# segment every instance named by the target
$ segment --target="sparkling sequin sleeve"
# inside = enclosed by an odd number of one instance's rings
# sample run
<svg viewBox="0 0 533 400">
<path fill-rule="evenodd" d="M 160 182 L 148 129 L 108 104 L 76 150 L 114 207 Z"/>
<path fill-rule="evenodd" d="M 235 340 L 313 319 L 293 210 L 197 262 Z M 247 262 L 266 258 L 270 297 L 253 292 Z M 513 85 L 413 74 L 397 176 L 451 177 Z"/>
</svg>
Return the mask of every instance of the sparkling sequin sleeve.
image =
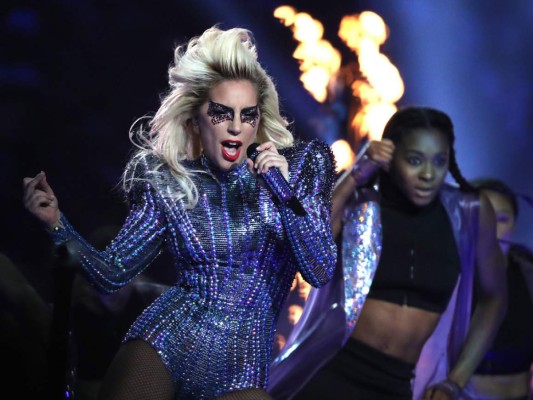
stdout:
<svg viewBox="0 0 533 400">
<path fill-rule="evenodd" d="M 88 280 L 99 290 L 107 293 L 115 291 L 128 283 L 138 274 L 144 270 L 159 253 L 164 241 L 165 223 L 163 213 L 159 210 L 156 192 L 151 188 L 149 183 L 144 181 L 135 184 L 130 194 L 130 212 L 118 235 L 107 247 L 104 251 L 98 251 L 85 240 L 71 225 L 64 215 L 60 216 L 63 228 L 56 229 L 52 234 L 52 239 L 56 245 L 67 245 L 70 254 L 74 254 L 80 263 Z"/>
<path fill-rule="evenodd" d="M 315 287 L 321 287 L 331 279 L 336 261 L 337 255 L 337 248 L 333 238 L 330 221 L 331 201 L 332 190 L 334 182 L 334 159 L 331 151 L 325 143 L 316 140 L 308 143 L 301 157 L 296 157 L 298 164 L 290 179 L 297 197 L 308 213 L 304 216 L 297 216 L 289 207 L 283 207 L 281 211 L 282 219 L 299 270 L 305 280 Z"/>
<path fill-rule="evenodd" d="M 353 330 L 361 311 L 379 260 L 381 248 L 381 224 L 378 204 L 370 189 L 363 189 L 357 198 L 353 197 L 351 203 L 347 205 L 344 224 L 342 244 L 338 247 L 343 251 L 331 282 L 321 289 L 311 289 L 300 318 L 288 335 L 284 346 L 271 365 L 268 392 L 276 399 L 290 399 L 342 348 Z"/>
</svg>

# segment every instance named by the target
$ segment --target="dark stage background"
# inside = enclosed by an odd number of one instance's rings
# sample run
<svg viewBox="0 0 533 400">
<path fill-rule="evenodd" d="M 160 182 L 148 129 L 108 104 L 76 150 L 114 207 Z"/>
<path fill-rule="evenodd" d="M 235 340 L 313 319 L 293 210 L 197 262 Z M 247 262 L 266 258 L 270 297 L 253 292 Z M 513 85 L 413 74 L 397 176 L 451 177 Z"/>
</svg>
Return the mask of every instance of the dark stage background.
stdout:
<svg viewBox="0 0 533 400">
<path fill-rule="evenodd" d="M 314 121 L 324 108 L 306 92 L 299 80 L 298 62 L 291 55 L 297 44 L 292 38 L 292 32 L 273 17 L 273 11 L 278 5 L 287 4 L 309 13 L 324 24 L 326 37 L 342 54 L 346 62 L 356 59 L 336 36 L 341 16 L 371 9 L 381 15 L 390 29 L 390 36 L 382 50 L 398 68 L 407 90 L 397 105 L 420 104 L 441 108 L 450 114 L 456 125 L 458 161 L 467 179 L 490 175 L 506 180 L 515 190 L 533 195 L 532 170 L 533 124 L 533 2 L 514 0 L 504 2 L 468 1 L 429 2 L 425 0 L 335 1 L 225 1 L 221 0 L 173 1 L 114 1 L 80 0 L 16 1 L 4 0 L 0 6 L 0 107 L 2 144 L 0 148 L 2 228 L 0 250 L 14 261 L 45 298 L 49 297 L 49 239 L 22 208 L 22 178 L 44 170 L 60 202 L 60 208 L 83 235 L 88 236 L 100 227 L 120 225 L 127 213 L 119 185 L 120 175 L 132 148 L 127 135 L 131 124 L 139 117 L 156 112 L 160 97 L 167 88 L 166 74 L 174 46 L 218 23 L 224 28 L 240 26 L 254 31 L 262 62 L 277 83 L 284 109 L 296 118 L 296 135 L 306 139 L 319 137 L 331 144 L 340 135 L 317 129 Z M 533 248 L 533 211 L 521 202 L 522 212 L 515 239 Z M 172 272 L 161 270 L 161 277 L 172 279 Z"/>
</svg>

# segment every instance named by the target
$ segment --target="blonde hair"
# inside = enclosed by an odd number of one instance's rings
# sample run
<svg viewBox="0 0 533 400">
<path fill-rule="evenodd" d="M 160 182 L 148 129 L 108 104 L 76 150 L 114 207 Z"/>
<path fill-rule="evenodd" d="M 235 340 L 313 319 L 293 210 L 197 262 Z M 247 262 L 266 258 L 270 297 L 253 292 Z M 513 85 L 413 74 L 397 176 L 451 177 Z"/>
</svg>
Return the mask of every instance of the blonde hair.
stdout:
<svg viewBox="0 0 533 400">
<path fill-rule="evenodd" d="M 293 137 L 287 128 L 287 123 L 280 114 L 278 95 L 273 81 L 259 63 L 252 33 L 245 29 L 237 28 L 222 30 L 215 26 L 207 30 L 200 36 L 193 38 L 186 44 L 176 47 L 174 54 L 174 63 L 168 68 L 170 91 L 163 99 L 160 107 L 148 125 L 149 129 L 130 130 L 130 139 L 139 149 L 132 159 L 133 163 L 149 155 L 156 156 L 159 162 L 149 174 L 154 179 L 158 179 L 160 166 L 166 164 L 178 184 L 178 189 L 169 194 L 175 200 L 183 199 L 187 208 L 192 208 L 197 204 L 198 192 L 191 178 L 194 171 L 188 171 L 180 161 L 195 159 L 201 154 L 202 149 L 199 135 L 193 132 L 192 120 L 209 97 L 210 90 L 224 80 L 250 80 L 258 91 L 258 104 L 261 116 L 257 136 L 258 142 L 272 141 L 279 149 L 293 145 Z M 136 178 L 130 174 L 124 173 L 124 185 L 127 190 Z"/>
</svg>

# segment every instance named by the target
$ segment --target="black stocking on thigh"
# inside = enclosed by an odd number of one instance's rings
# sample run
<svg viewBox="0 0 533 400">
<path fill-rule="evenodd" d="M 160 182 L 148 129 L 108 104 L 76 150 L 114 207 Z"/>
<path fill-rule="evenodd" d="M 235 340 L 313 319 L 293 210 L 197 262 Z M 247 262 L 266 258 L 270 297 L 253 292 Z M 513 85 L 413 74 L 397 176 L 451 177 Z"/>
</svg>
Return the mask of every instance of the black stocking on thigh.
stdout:
<svg viewBox="0 0 533 400">
<path fill-rule="evenodd" d="M 125 343 L 119 350 L 107 372 L 98 398 L 100 400 L 173 400 L 175 389 L 169 373 L 155 349 L 145 342 L 138 340 Z"/>
</svg>

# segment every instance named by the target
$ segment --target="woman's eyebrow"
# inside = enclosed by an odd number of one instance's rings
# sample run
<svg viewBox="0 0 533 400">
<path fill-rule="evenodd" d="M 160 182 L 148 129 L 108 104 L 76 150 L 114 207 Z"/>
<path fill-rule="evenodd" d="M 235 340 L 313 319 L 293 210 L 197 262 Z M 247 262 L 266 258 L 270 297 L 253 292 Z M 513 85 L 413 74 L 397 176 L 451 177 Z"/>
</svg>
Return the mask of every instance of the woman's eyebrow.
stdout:
<svg viewBox="0 0 533 400">
<path fill-rule="evenodd" d="M 425 155 L 425 152 L 421 151 L 422 150 L 410 149 L 406 149 L 405 152 L 408 153 L 414 153 L 418 155 L 423 156 Z M 441 152 L 437 153 L 433 156 L 447 156 L 449 155 L 449 151 L 443 151 Z"/>
<path fill-rule="evenodd" d="M 229 111 L 233 111 L 232 108 L 223 104 L 215 102 L 211 100 L 209 100 L 210 106 L 215 107 L 213 106 L 219 107 L 221 108 Z"/>
<path fill-rule="evenodd" d="M 413 149 L 406 149 L 406 153 L 415 153 L 415 154 L 423 156 L 424 154 L 425 153 L 419 150 Z"/>
<path fill-rule="evenodd" d="M 243 108 L 241 112 L 243 112 L 254 111 L 258 109 L 258 105 L 254 105 L 256 106 L 246 107 L 248 108 Z"/>
<path fill-rule="evenodd" d="M 209 101 L 212 106 L 216 106 L 224 109 L 230 111 L 230 110 L 233 111 L 233 109 L 232 108 L 221 103 L 218 103 L 211 100 L 209 100 Z M 254 105 L 254 106 L 247 107 L 242 109 L 241 112 L 244 112 L 253 111 L 253 110 L 258 108 L 258 105 Z"/>
</svg>

